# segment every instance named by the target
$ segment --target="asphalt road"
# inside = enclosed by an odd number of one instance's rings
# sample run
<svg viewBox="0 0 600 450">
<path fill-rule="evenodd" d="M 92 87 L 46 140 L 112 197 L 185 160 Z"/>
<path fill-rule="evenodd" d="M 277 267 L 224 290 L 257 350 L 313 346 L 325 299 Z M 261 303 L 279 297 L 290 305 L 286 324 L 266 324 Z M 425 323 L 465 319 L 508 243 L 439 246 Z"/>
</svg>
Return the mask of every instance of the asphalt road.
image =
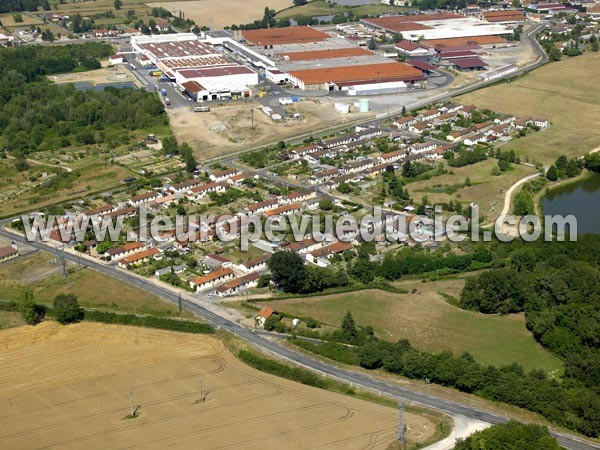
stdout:
<svg viewBox="0 0 600 450">
<path fill-rule="evenodd" d="M 428 394 L 412 391 L 395 384 L 376 379 L 368 375 L 338 368 L 294 351 L 254 332 L 222 317 L 211 311 L 187 300 L 182 299 L 182 307 L 204 318 L 216 327 L 228 331 L 261 349 L 291 362 L 305 367 L 331 378 L 399 399 L 411 402 L 443 412 L 452 416 L 459 415 L 493 424 L 502 423 L 508 421 L 506 417 L 447 400 Z M 130 284 L 177 304 L 179 297 L 178 293 L 122 270 L 64 252 L 65 259 L 81 264 L 102 273 Z M 571 450 L 600 450 L 600 446 L 567 434 L 553 432 L 559 443 Z M 62 251 L 40 242 L 29 242 L 22 236 L 8 232 L 3 228 L 4 224 L 0 224 L 0 235 L 10 239 L 58 256 Z"/>
</svg>

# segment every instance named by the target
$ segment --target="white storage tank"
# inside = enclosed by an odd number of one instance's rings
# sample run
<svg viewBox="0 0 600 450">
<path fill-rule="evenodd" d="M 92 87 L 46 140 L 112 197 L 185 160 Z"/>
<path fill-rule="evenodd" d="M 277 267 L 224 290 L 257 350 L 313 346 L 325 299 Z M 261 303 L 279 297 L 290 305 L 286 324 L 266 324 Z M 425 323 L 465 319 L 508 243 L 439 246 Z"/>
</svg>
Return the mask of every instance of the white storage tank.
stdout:
<svg viewBox="0 0 600 450">
<path fill-rule="evenodd" d="M 360 99 L 359 102 L 359 112 L 364 113 L 369 112 L 370 108 L 369 107 L 369 99 Z"/>
<path fill-rule="evenodd" d="M 347 114 L 350 112 L 350 108 L 349 104 L 342 103 L 338 102 L 335 102 L 334 107 L 335 105 L 335 111 L 341 114 Z"/>
</svg>

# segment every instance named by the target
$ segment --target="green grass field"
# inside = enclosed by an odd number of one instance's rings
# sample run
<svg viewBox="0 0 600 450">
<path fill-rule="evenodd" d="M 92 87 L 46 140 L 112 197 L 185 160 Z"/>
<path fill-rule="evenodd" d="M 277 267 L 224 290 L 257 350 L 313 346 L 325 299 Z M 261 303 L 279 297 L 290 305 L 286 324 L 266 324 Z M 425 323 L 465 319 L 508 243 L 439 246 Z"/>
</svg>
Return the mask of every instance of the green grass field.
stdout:
<svg viewBox="0 0 600 450">
<path fill-rule="evenodd" d="M 431 203 L 447 202 L 452 199 L 460 201 L 465 208 L 472 202 L 476 202 L 480 208 L 480 214 L 486 216 L 486 221 L 495 219 L 502 210 L 505 194 L 509 187 L 523 177 L 535 173 L 535 169 L 529 166 L 512 164 L 511 169 L 498 176 L 491 175 L 492 169 L 497 167 L 497 160 L 491 158 L 476 164 L 457 168 L 451 167 L 446 167 L 450 173 L 435 177 L 429 180 L 419 181 L 407 184 L 406 187 L 412 198 L 419 200 L 426 194 Z M 449 193 L 446 189 L 455 185 L 463 185 L 453 193 Z M 471 186 L 464 186 L 467 176 L 471 181 Z"/>
<path fill-rule="evenodd" d="M 344 12 L 352 11 L 354 15 L 371 15 L 389 13 L 402 13 L 412 9 L 404 7 L 380 4 L 363 5 L 351 7 L 328 3 L 322 0 L 316 0 L 302 6 L 297 6 L 286 9 L 277 14 L 277 19 L 299 17 L 308 17 L 334 14 Z"/>
<path fill-rule="evenodd" d="M 559 155 L 564 154 L 570 157 L 580 156 L 600 145 L 600 130 L 597 125 L 600 114 L 600 92 L 594 88 L 592 80 L 600 70 L 600 53 L 589 53 L 582 56 L 548 64 L 533 72 L 510 83 L 504 83 L 459 97 L 458 101 L 501 112 L 512 113 L 522 117 L 527 116 L 548 118 L 552 126 L 540 133 L 534 133 L 527 137 L 505 144 L 503 148 L 515 150 L 523 158 L 526 154 L 532 162 L 537 161 L 547 165 L 554 161 Z"/>
<path fill-rule="evenodd" d="M 502 316 L 481 314 L 462 310 L 447 303 L 439 293 L 458 297 L 463 284 L 462 280 L 445 280 L 437 282 L 423 283 L 419 282 L 401 283 L 399 287 L 408 290 L 410 294 L 393 294 L 385 291 L 371 290 L 311 298 L 272 301 L 268 304 L 274 308 L 289 314 L 315 318 L 327 324 L 338 326 L 347 311 L 351 312 L 357 324 L 373 326 L 378 337 L 391 341 L 407 338 L 415 348 L 433 352 L 449 350 L 458 355 L 469 351 L 479 362 L 500 366 L 517 362 L 528 370 L 537 369 L 555 373 L 562 371 L 561 361 L 549 353 L 536 342 L 526 328 L 524 316 L 520 314 Z M 412 293 L 415 288 L 419 293 Z"/>
<path fill-rule="evenodd" d="M 79 304 L 84 307 L 162 316 L 177 316 L 177 310 L 176 306 L 142 290 L 89 269 L 84 269 L 78 272 L 70 273 L 66 278 L 59 273 L 57 265 L 52 262 L 50 255 L 43 253 L 37 253 L 32 255 L 18 258 L 0 266 L 0 300 L 18 300 L 22 287 L 29 285 L 33 290 L 38 303 L 51 304 L 56 295 L 71 292 L 78 296 Z M 190 313 L 184 312 L 183 317 L 193 317 Z"/>
</svg>

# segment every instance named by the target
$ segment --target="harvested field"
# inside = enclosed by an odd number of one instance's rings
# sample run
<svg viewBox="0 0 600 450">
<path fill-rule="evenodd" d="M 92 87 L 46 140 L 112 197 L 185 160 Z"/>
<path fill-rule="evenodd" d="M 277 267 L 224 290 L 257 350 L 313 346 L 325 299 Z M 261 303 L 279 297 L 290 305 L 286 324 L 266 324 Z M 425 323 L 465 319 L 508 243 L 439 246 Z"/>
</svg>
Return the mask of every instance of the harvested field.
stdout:
<svg viewBox="0 0 600 450">
<path fill-rule="evenodd" d="M 196 113 L 186 109 L 167 109 L 172 129 L 179 142 L 188 142 L 195 151 L 195 156 L 201 160 L 211 158 L 292 137 L 303 133 L 307 133 L 330 126 L 335 126 L 351 120 L 370 117 L 369 113 L 341 115 L 335 113 L 333 103 L 327 100 L 319 99 L 317 103 L 308 100 L 294 104 L 290 111 L 297 112 L 302 115 L 303 119 L 275 123 L 259 110 L 260 105 L 251 103 L 247 104 L 237 104 L 233 106 L 211 107 L 211 111 L 206 113 Z M 252 112 L 254 108 L 254 128 L 252 128 Z"/>
<path fill-rule="evenodd" d="M 217 0 L 198 0 L 196 1 L 156 2 L 146 4 L 151 7 L 162 7 L 168 10 L 176 16 L 178 16 L 180 11 L 184 13 L 186 18 L 192 19 L 201 27 L 204 25 L 214 29 L 220 29 L 233 24 L 246 24 L 262 18 L 265 6 L 277 11 L 291 6 L 290 0 L 259 0 L 224 2 Z"/>
<path fill-rule="evenodd" d="M 347 311 L 351 312 L 357 324 L 373 326 L 377 337 L 391 341 L 407 338 L 415 348 L 433 352 L 452 351 L 456 356 L 468 351 L 477 360 L 486 364 L 501 365 L 520 364 L 528 370 L 537 369 L 555 373 L 562 370 L 561 362 L 536 342 L 530 332 L 526 329 L 524 316 L 520 314 L 504 315 L 486 315 L 463 310 L 447 303 L 440 292 L 458 298 L 463 285 L 463 280 L 446 280 L 437 282 L 423 283 L 419 281 L 399 282 L 400 287 L 412 293 L 406 294 L 397 294 L 376 290 L 370 290 L 301 299 L 278 300 L 264 303 L 282 312 L 303 317 L 311 317 L 324 323 L 338 327 Z"/>
<path fill-rule="evenodd" d="M 503 146 L 507 150 L 514 149 L 521 157 L 548 165 L 561 155 L 565 155 L 570 158 L 580 156 L 597 147 L 600 141 L 597 120 L 600 115 L 600 95 L 598 90 L 590 89 L 590 81 L 600 70 L 600 54 L 591 52 L 578 57 L 548 64 L 532 72 L 509 83 L 503 83 L 461 96 L 457 101 L 474 104 L 481 108 L 489 108 L 497 112 L 510 113 L 523 117 L 546 118 L 551 122 L 550 128 L 540 133 L 533 133 L 524 138 L 518 139 Z"/>
<path fill-rule="evenodd" d="M 4 369 L 0 377 L 0 447 L 5 448 L 87 449 L 152 448 L 221 448 L 268 449 L 295 448 L 345 449 L 374 448 L 385 449 L 394 438 L 396 430 L 396 410 L 386 407 L 298 384 L 256 371 L 236 360 L 217 339 L 203 336 L 91 323 L 84 323 L 63 327 L 51 321 L 33 327 L 21 327 L 0 332 Z M 406 412 L 409 442 L 422 441 L 435 432 L 433 421 Z M 134 406 L 140 405 L 138 418 L 127 420 L 130 390 L 133 390 Z M 203 384 L 204 402 L 200 402 L 200 379 Z"/>
</svg>

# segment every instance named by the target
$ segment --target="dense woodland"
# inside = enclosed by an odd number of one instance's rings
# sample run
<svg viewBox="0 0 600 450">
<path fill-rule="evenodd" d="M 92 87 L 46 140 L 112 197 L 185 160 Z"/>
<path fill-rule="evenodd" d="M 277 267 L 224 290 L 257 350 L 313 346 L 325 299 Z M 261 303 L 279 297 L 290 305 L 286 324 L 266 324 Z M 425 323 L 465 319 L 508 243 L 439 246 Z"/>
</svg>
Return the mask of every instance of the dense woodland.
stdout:
<svg viewBox="0 0 600 450">
<path fill-rule="evenodd" d="M 477 432 L 463 440 L 459 440 L 453 450 L 559 450 L 563 449 L 550 434 L 547 428 L 533 424 L 523 424 L 513 421 L 502 424 L 496 425 L 484 430 Z"/>
<path fill-rule="evenodd" d="M 118 90 L 110 88 L 103 91 L 76 91 L 72 84 L 56 85 L 46 80 L 45 75 L 100 68 L 99 59 L 112 53 L 111 46 L 95 43 L 49 47 L 39 47 L 35 46 L 0 49 L 0 148 L 9 150 L 17 157 L 37 151 L 48 150 L 76 145 L 80 146 L 104 143 L 111 147 L 126 143 L 132 130 L 149 128 L 168 123 L 162 104 L 156 95 L 142 90 L 122 89 Z"/>
<path fill-rule="evenodd" d="M 36 11 L 40 6 L 46 9 L 50 9 L 49 0 L 2 0 L 0 3 L 0 13 L 16 12 L 25 11 Z"/>
</svg>

